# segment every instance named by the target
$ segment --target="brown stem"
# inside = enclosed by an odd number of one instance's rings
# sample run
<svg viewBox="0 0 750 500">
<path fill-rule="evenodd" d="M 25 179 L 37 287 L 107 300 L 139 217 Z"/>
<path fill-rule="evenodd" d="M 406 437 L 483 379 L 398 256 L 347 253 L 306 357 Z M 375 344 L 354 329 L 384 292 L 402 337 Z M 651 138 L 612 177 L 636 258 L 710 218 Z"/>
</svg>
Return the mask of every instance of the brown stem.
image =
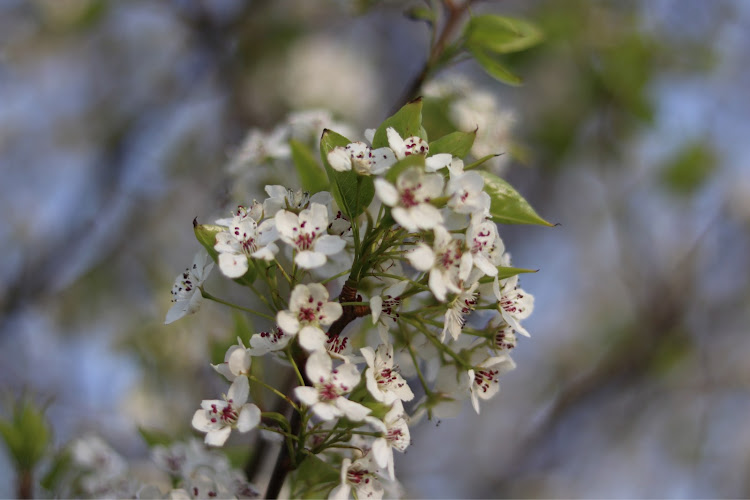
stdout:
<svg viewBox="0 0 750 500">
<path fill-rule="evenodd" d="M 280 491 L 289 472 L 293 469 L 289 452 L 289 446 L 283 445 L 280 451 L 269 482 L 265 496 L 266 499 L 274 499 L 278 498 Z M 290 433 L 294 435 L 299 433 L 301 426 L 301 413 L 293 410 L 290 423 Z"/>
<path fill-rule="evenodd" d="M 17 488 L 17 492 L 18 498 L 23 499 L 29 499 L 33 498 L 33 479 L 32 472 L 29 468 L 25 470 L 19 470 L 17 480 L 18 481 Z"/>
</svg>

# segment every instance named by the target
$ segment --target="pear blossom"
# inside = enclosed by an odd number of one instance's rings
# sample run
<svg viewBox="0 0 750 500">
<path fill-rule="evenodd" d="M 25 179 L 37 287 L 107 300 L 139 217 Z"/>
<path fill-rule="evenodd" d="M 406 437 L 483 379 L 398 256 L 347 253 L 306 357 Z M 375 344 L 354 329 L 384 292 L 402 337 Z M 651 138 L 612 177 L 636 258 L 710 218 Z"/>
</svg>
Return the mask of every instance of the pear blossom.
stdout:
<svg viewBox="0 0 750 500">
<path fill-rule="evenodd" d="M 279 311 L 277 315 L 278 326 L 285 332 L 289 334 L 299 334 L 299 343 L 304 349 L 311 351 L 323 349 L 327 340 L 327 336 L 320 327 L 330 325 L 343 314 L 343 307 L 337 302 L 328 302 L 329 294 L 323 285 L 316 283 L 306 285 L 300 284 L 293 289 L 289 303 L 290 309 Z"/>
<path fill-rule="evenodd" d="M 389 127 L 386 131 L 390 148 L 394 153 L 397 159 L 402 159 L 413 154 L 421 154 L 426 156 L 429 152 L 429 145 L 425 140 L 417 136 L 412 136 L 405 139 L 393 128 Z M 425 159 L 425 168 L 427 172 L 434 172 L 451 164 L 452 159 L 452 155 L 446 153 L 436 154 Z"/>
<path fill-rule="evenodd" d="M 466 232 L 466 245 L 469 249 L 473 258 L 473 264 L 486 275 L 496 277 L 498 273 L 497 268 L 502 262 L 502 257 L 505 247 L 498 233 L 497 227 L 495 223 L 482 217 L 472 217 L 471 222 Z"/>
<path fill-rule="evenodd" d="M 442 302 L 446 301 L 446 292 L 462 293 L 461 283 L 467 279 L 472 268 L 473 262 L 471 253 L 464 251 L 462 241 L 452 238 L 449 232 L 441 226 L 436 226 L 434 230 L 435 239 L 433 249 L 424 243 L 420 243 L 415 249 L 407 254 L 407 258 L 413 267 L 421 271 L 429 271 L 429 287 L 435 297 Z"/>
<path fill-rule="evenodd" d="M 250 339 L 250 347 L 249 352 L 251 356 L 262 356 L 270 352 L 274 352 L 279 351 L 285 348 L 294 335 L 286 332 L 279 327 L 275 327 L 269 332 L 263 331 L 252 335 Z"/>
<path fill-rule="evenodd" d="M 165 324 L 169 324 L 187 315 L 197 311 L 202 301 L 202 295 L 199 288 L 207 278 L 215 263 L 208 258 L 208 254 L 204 251 L 200 251 L 195 255 L 192 266 L 188 268 L 176 278 L 171 292 L 173 305 L 168 312 L 165 319 Z"/>
<path fill-rule="evenodd" d="M 493 341 L 495 349 L 508 351 L 515 348 L 517 344 L 517 336 L 515 331 L 509 324 L 502 320 L 501 324 L 495 328 L 493 336 Z"/>
<path fill-rule="evenodd" d="M 366 385 L 371 395 L 378 401 L 388 405 L 398 400 L 411 401 L 415 396 L 406 382 L 399 373 L 393 362 L 393 346 L 389 344 L 380 344 L 375 352 L 370 346 L 362 347 L 361 352 L 368 366 L 365 372 Z"/>
<path fill-rule="evenodd" d="M 401 400 L 396 400 L 382 421 L 368 416 L 365 420 L 378 430 L 383 433 L 383 436 L 375 440 L 372 445 L 372 450 L 373 458 L 379 467 L 387 468 L 389 479 L 395 480 L 393 452 L 394 448 L 403 453 L 410 444 L 410 434 L 408 426 L 408 417 L 405 412 Z"/>
<path fill-rule="evenodd" d="M 248 374 L 250 369 L 251 361 L 250 352 L 245 347 L 241 339 L 237 338 L 238 343 L 231 346 L 227 351 L 224 358 L 224 362 L 216 365 L 211 365 L 216 371 L 225 377 L 228 381 L 232 382 L 239 376 Z"/>
<path fill-rule="evenodd" d="M 533 312 L 534 302 L 534 297 L 530 294 L 519 288 L 518 283 L 519 277 L 516 275 L 502 281 L 502 287 L 496 282 L 494 288 L 494 292 L 498 300 L 498 308 L 503 318 L 516 332 L 528 337 L 530 336 L 526 329 L 521 326 L 520 321 L 526 318 Z"/>
<path fill-rule="evenodd" d="M 223 400 L 203 400 L 200 409 L 195 412 L 191 423 L 195 429 L 206 434 L 204 443 L 214 446 L 222 446 L 230 435 L 232 429 L 236 429 L 242 433 L 247 432 L 257 426 L 260 422 L 260 409 L 255 405 L 247 402 L 249 391 L 249 383 L 246 376 L 239 376 L 233 382 Z"/>
<path fill-rule="evenodd" d="M 341 237 L 328 234 L 327 229 L 329 224 L 328 209 L 324 205 L 317 203 L 311 203 L 310 208 L 300 211 L 299 215 L 286 210 L 280 210 L 275 217 L 276 226 L 282 240 L 298 251 L 295 257 L 295 263 L 305 269 L 312 269 L 325 265 L 327 257 L 341 252 L 347 244 Z"/>
<path fill-rule="evenodd" d="M 431 229 L 443 222 L 443 218 L 438 208 L 429 203 L 433 198 L 441 196 L 445 184 L 441 174 L 426 174 L 417 168 L 411 168 L 400 174 L 394 186 L 386 180 L 381 178 L 375 178 L 374 183 L 376 193 L 381 201 L 392 208 L 391 212 L 395 221 L 410 232 L 415 232 L 420 229 Z"/>
<path fill-rule="evenodd" d="M 378 175 L 382 174 L 396 162 L 396 157 L 393 151 L 387 147 L 373 149 L 363 142 L 357 142 L 351 143 L 344 147 L 335 147 L 328 153 L 327 158 L 330 165 L 335 171 L 348 171 L 353 169 L 360 175 Z"/>
<path fill-rule="evenodd" d="M 480 414 L 479 399 L 487 400 L 494 396 L 499 390 L 499 376 L 514 369 L 516 365 L 507 352 L 503 352 L 501 355 L 489 358 L 480 363 L 468 371 L 470 387 L 469 386 L 472 405 L 477 414 Z"/>
<path fill-rule="evenodd" d="M 409 281 L 403 280 L 396 283 L 383 290 L 382 295 L 375 295 L 370 300 L 371 315 L 373 323 L 377 326 L 381 341 L 384 343 L 388 343 L 388 334 L 390 325 L 398 321 L 399 315 L 398 311 L 402 301 L 401 296 L 409 285 Z"/>
<path fill-rule="evenodd" d="M 448 182 L 446 188 L 446 194 L 451 197 L 447 204 L 457 213 L 466 214 L 472 214 L 477 213 L 488 214 L 491 202 L 490 195 L 483 190 L 484 184 L 484 180 L 480 174 L 474 171 L 452 176 Z"/>
<path fill-rule="evenodd" d="M 359 382 L 361 377 L 355 365 L 350 363 L 345 363 L 334 369 L 332 360 L 326 351 L 319 350 L 312 353 L 306 362 L 306 374 L 313 385 L 297 387 L 294 391 L 297 398 L 300 402 L 310 407 L 314 414 L 324 421 L 328 421 L 342 416 L 354 421 L 361 421 L 370 413 L 370 409 L 358 403 L 348 400 L 344 395 L 349 393 Z"/>
<path fill-rule="evenodd" d="M 246 169 L 248 165 L 255 165 L 263 162 L 271 158 L 287 158 L 291 155 L 288 140 L 289 129 L 285 126 L 280 126 L 269 132 L 265 132 L 259 129 L 251 129 L 246 136 L 238 150 L 233 154 L 228 170 L 233 173 L 239 172 Z"/>
<path fill-rule="evenodd" d="M 460 292 L 450 303 L 445 313 L 444 320 L 444 326 L 440 340 L 443 341 L 447 332 L 450 333 L 453 340 L 457 340 L 466 321 L 465 316 L 473 311 L 477 305 L 478 299 L 476 291 L 478 287 L 479 283 L 475 280 L 468 289 Z"/>
<path fill-rule="evenodd" d="M 244 275 L 249 267 L 247 258 L 253 258 L 267 260 L 273 260 L 279 248 L 273 242 L 278 236 L 273 219 L 267 220 L 258 225 L 256 221 L 244 208 L 240 206 L 227 231 L 223 231 L 216 234 L 216 241 L 214 248 L 219 254 L 218 259 L 219 267 L 224 275 L 231 278 L 238 278 Z"/>
<path fill-rule="evenodd" d="M 323 191 L 316 193 L 311 196 L 310 193 L 301 189 L 296 190 L 290 189 L 280 185 L 266 185 L 265 190 L 269 197 L 263 203 L 264 217 L 269 218 L 274 217 L 278 211 L 284 209 L 298 214 L 303 209 L 308 208 L 311 202 L 318 203 L 328 206 L 331 202 L 332 198 L 330 193 Z"/>
<path fill-rule="evenodd" d="M 377 476 L 377 470 L 371 458 L 368 455 L 353 462 L 348 458 L 344 458 L 341 465 L 341 484 L 332 490 L 328 497 L 329 500 L 348 500 L 353 487 L 356 499 L 370 499 L 377 500 L 383 498 L 384 492 L 383 488 Z"/>
</svg>

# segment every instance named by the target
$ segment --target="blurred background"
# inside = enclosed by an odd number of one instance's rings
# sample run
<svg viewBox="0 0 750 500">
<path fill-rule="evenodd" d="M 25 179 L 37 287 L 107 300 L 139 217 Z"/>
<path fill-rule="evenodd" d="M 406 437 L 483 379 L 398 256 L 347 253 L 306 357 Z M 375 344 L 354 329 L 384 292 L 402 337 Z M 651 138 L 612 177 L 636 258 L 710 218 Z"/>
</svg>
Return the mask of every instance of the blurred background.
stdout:
<svg viewBox="0 0 750 500">
<path fill-rule="evenodd" d="M 533 337 L 521 340 L 513 355 L 519 368 L 503 377 L 501 393 L 476 416 L 467 403 L 458 419 L 421 423 L 406 454 L 397 456 L 398 475 L 409 497 L 749 497 L 750 488 L 750 266 L 750 3 L 743 1 L 662 0 L 616 1 L 478 1 L 474 10 L 520 16 L 539 25 L 547 37 L 541 45 L 506 59 L 525 85 L 511 88 L 491 80 L 471 60 L 438 75 L 439 82 L 461 81 L 491 95 L 497 108 L 496 139 L 509 153 L 495 166 L 555 228 L 503 226 L 500 232 L 518 267 L 541 269 L 521 281 L 536 298 L 535 312 L 524 324 Z M 137 432 L 139 426 L 181 437 L 190 435 L 190 417 L 200 401 L 225 387 L 207 364 L 219 361 L 237 333 L 252 331 L 253 325 L 210 302 L 196 315 L 165 327 L 172 283 L 199 248 L 190 226 L 194 217 L 209 222 L 252 193 L 238 188 L 240 181 L 264 185 L 265 171 L 247 174 L 247 130 L 271 132 L 290 112 L 325 108 L 357 134 L 388 116 L 424 62 L 429 36 L 427 26 L 403 17 L 404 2 L 373 2 L 370 10 L 352 1 L 191 0 L 110 2 L 98 0 L 0 0 L 0 392 L 29 395 L 46 406 L 57 448 L 93 429 L 133 463 L 146 459 L 149 450 Z M 0 497 L 15 496 L 12 462 L 0 446 Z M 214 276 L 207 285 L 230 296 L 242 291 Z"/>
</svg>

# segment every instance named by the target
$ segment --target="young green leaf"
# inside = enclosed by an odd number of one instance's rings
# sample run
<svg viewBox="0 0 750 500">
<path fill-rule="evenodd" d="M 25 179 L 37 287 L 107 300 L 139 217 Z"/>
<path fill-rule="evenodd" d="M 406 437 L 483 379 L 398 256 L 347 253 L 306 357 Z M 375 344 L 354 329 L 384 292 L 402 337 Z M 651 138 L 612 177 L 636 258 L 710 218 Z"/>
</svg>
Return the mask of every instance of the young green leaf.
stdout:
<svg viewBox="0 0 750 500">
<path fill-rule="evenodd" d="M 450 154 L 455 157 L 462 158 L 466 156 L 470 151 L 476 137 L 476 130 L 469 132 L 456 131 L 442 137 L 430 143 L 429 148 L 430 155 L 445 153 Z"/>
<path fill-rule="evenodd" d="M 471 170 L 477 168 L 490 159 L 498 156 L 501 154 L 489 154 L 464 167 L 465 172 L 466 171 Z"/>
<path fill-rule="evenodd" d="M 428 140 L 422 124 L 422 117 L 421 113 L 422 107 L 422 98 L 420 97 L 408 103 L 381 124 L 376 131 L 373 139 L 372 146 L 375 149 L 388 146 L 387 128 L 392 127 L 404 138 L 415 136 Z"/>
<path fill-rule="evenodd" d="M 498 278 L 501 280 L 506 279 L 519 274 L 528 273 L 535 273 L 539 271 L 537 270 L 521 268 L 507 267 L 500 266 L 497 267 L 498 273 Z M 487 276 L 483 276 L 479 281 L 484 284 L 493 282 L 495 277 Z"/>
<path fill-rule="evenodd" d="M 480 48 L 468 47 L 469 51 L 476 60 L 489 75 L 501 82 L 511 85 L 517 86 L 522 84 L 522 80 L 495 59 Z"/>
<path fill-rule="evenodd" d="M 292 157 L 302 188 L 312 194 L 322 191 L 328 190 L 329 184 L 324 169 L 320 167 L 313 154 L 307 146 L 292 138 L 289 143 L 291 150 Z"/>
<path fill-rule="evenodd" d="M 478 49 L 499 54 L 505 54 L 525 50 L 539 43 L 544 38 L 542 33 L 535 25 L 523 20 L 489 14 L 473 17 L 466 26 L 464 33 L 467 47 L 471 49 Z"/>
<path fill-rule="evenodd" d="M 375 194 L 373 179 L 369 176 L 361 176 L 352 170 L 340 172 L 333 169 L 328 162 L 328 153 L 336 147 L 344 147 L 352 141 L 330 130 L 325 130 L 321 138 L 321 157 L 330 181 L 331 193 L 344 214 L 351 219 L 355 218 L 364 212 L 371 202 Z"/>
<path fill-rule="evenodd" d="M 485 171 L 479 171 L 485 182 L 484 190 L 490 195 L 491 201 L 490 213 L 492 220 L 498 223 L 511 224 L 532 224 L 550 226 L 554 225 L 540 217 L 524 198 L 506 181 L 495 175 Z"/>
</svg>

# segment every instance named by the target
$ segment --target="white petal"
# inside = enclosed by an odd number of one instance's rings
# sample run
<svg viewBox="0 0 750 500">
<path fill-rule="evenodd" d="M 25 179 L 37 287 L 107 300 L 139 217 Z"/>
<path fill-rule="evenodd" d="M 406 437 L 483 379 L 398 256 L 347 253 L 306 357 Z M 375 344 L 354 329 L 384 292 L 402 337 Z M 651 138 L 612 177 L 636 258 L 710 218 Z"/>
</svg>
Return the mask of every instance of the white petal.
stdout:
<svg viewBox="0 0 750 500">
<path fill-rule="evenodd" d="M 227 426 L 217 430 L 213 430 L 208 432 L 205 437 L 205 443 L 210 446 L 221 446 L 225 443 L 229 436 L 231 432 L 231 428 Z"/>
<path fill-rule="evenodd" d="M 224 275 L 230 278 L 238 278 L 243 276 L 248 270 L 248 258 L 243 254 L 219 253 L 218 260 L 220 269 Z"/>
<path fill-rule="evenodd" d="M 323 383 L 331 377 L 333 362 L 326 351 L 316 351 L 310 355 L 306 364 L 306 373 L 310 381 L 314 384 Z"/>
<path fill-rule="evenodd" d="M 390 147 L 393 151 L 397 158 L 402 159 L 405 157 L 406 149 L 405 142 L 398 132 L 392 127 L 388 127 L 386 131 L 389 144 Z"/>
<path fill-rule="evenodd" d="M 234 380 L 227 393 L 227 399 L 232 401 L 233 406 L 240 407 L 246 403 L 249 393 L 249 382 L 246 376 L 239 376 Z"/>
<path fill-rule="evenodd" d="M 370 299 L 370 306 L 372 317 L 373 323 L 377 323 L 380 316 L 382 312 L 382 308 L 383 300 L 381 296 L 377 295 Z"/>
<path fill-rule="evenodd" d="M 328 497 L 328 500 L 348 500 L 350 496 L 351 488 L 348 484 L 344 483 L 345 484 L 341 484 L 332 490 Z"/>
<path fill-rule="evenodd" d="M 244 433 L 258 426 L 261 419 L 261 413 L 259 408 L 253 404 L 246 404 L 242 406 L 237 422 L 237 428 L 239 432 Z"/>
<path fill-rule="evenodd" d="M 351 170 L 352 166 L 351 155 L 344 147 L 336 147 L 328 153 L 327 158 L 328 162 L 333 169 L 340 172 Z"/>
<path fill-rule="evenodd" d="M 343 313 L 343 308 L 340 303 L 336 302 L 327 302 L 321 307 L 321 312 L 324 317 L 320 322 L 324 325 L 329 325 L 339 318 Z"/>
<path fill-rule="evenodd" d="M 300 328 L 300 324 L 296 316 L 293 315 L 290 311 L 286 310 L 281 310 L 277 314 L 276 320 L 279 327 L 285 332 L 291 334 L 296 334 Z"/>
<path fill-rule="evenodd" d="M 309 406 L 313 405 L 319 401 L 318 392 L 314 387 L 303 386 L 295 388 L 294 393 L 297 399 L 303 404 Z"/>
<path fill-rule="evenodd" d="M 422 203 L 410 208 L 410 216 L 412 220 L 414 220 L 417 226 L 422 229 L 432 229 L 443 223 L 443 218 L 438 208 L 428 203 Z"/>
<path fill-rule="evenodd" d="M 374 185 L 376 193 L 380 200 L 385 204 L 392 207 L 398 203 L 399 197 L 398 189 L 390 183 L 384 179 L 380 178 L 376 178 L 374 181 Z"/>
<path fill-rule="evenodd" d="M 372 450 L 374 459 L 378 466 L 382 467 L 386 467 L 388 463 L 389 459 L 393 460 L 392 450 L 390 446 L 385 438 L 378 438 L 373 441 L 372 446 Z"/>
<path fill-rule="evenodd" d="M 328 421 L 332 420 L 343 415 L 342 411 L 331 403 L 318 402 L 312 406 L 312 410 L 317 416 L 323 420 Z"/>
<path fill-rule="evenodd" d="M 429 279 L 428 281 L 430 289 L 437 300 L 444 302 L 446 298 L 447 287 L 442 275 L 439 271 L 433 269 L 430 273 Z"/>
<path fill-rule="evenodd" d="M 164 324 L 169 324 L 187 315 L 187 305 L 185 301 L 178 301 L 170 308 L 166 316 Z"/>
<path fill-rule="evenodd" d="M 284 210 L 279 210 L 276 214 L 274 218 L 276 225 L 276 227 L 283 241 L 284 241 L 292 246 L 299 230 L 299 219 L 297 215 L 291 212 Z"/>
<path fill-rule="evenodd" d="M 336 405 L 350 421 L 361 421 L 372 412 L 370 409 L 358 403 L 349 400 L 343 397 L 340 397 L 334 401 Z"/>
<path fill-rule="evenodd" d="M 366 129 L 364 132 L 364 137 L 371 145 L 374 138 L 376 132 L 376 129 Z"/>
<path fill-rule="evenodd" d="M 416 269 L 422 271 L 427 271 L 433 267 L 435 260 L 435 255 L 432 249 L 427 245 L 421 242 L 415 249 L 407 253 L 406 255 L 411 265 Z"/>
<path fill-rule="evenodd" d="M 327 337 L 321 329 L 313 326 L 305 326 L 299 333 L 298 340 L 301 347 L 309 352 L 315 351 L 324 350 L 327 339 Z"/>
<path fill-rule="evenodd" d="M 434 172 L 450 165 L 452 161 L 452 155 L 447 153 L 441 153 L 428 157 L 425 162 L 425 168 L 427 172 Z"/>
<path fill-rule="evenodd" d="M 272 261 L 275 257 L 279 250 L 278 246 L 274 243 L 271 243 L 266 246 L 261 248 L 252 254 L 250 256 L 256 259 L 261 259 L 267 261 Z"/>
<path fill-rule="evenodd" d="M 320 252 L 314 251 L 307 250 L 297 253 L 295 259 L 295 263 L 300 267 L 304 269 L 314 269 L 322 266 L 326 263 L 327 259 L 325 254 Z"/>
<path fill-rule="evenodd" d="M 199 409 L 194 413 L 191 424 L 197 430 L 201 432 L 207 432 L 215 427 L 214 425 L 207 416 L 205 409 Z"/>
<path fill-rule="evenodd" d="M 413 207 L 408 209 L 398 206 L 393 208 L 391 213 L 395 221 L 399 224 L 405 229 L 410 232 L 415 232 L 419 229 L 418 223 L 418 219 L 414 219 L 411 211 Z"/>
<path fill-rule="evenodd" d="M 334 255 L 342 251 L 346 247 L 346 242 L 338 236 L 328 235 L 324 235 L 316 240 L 314 247 L 315 251 L 329 256 Z"/>
</svg>

